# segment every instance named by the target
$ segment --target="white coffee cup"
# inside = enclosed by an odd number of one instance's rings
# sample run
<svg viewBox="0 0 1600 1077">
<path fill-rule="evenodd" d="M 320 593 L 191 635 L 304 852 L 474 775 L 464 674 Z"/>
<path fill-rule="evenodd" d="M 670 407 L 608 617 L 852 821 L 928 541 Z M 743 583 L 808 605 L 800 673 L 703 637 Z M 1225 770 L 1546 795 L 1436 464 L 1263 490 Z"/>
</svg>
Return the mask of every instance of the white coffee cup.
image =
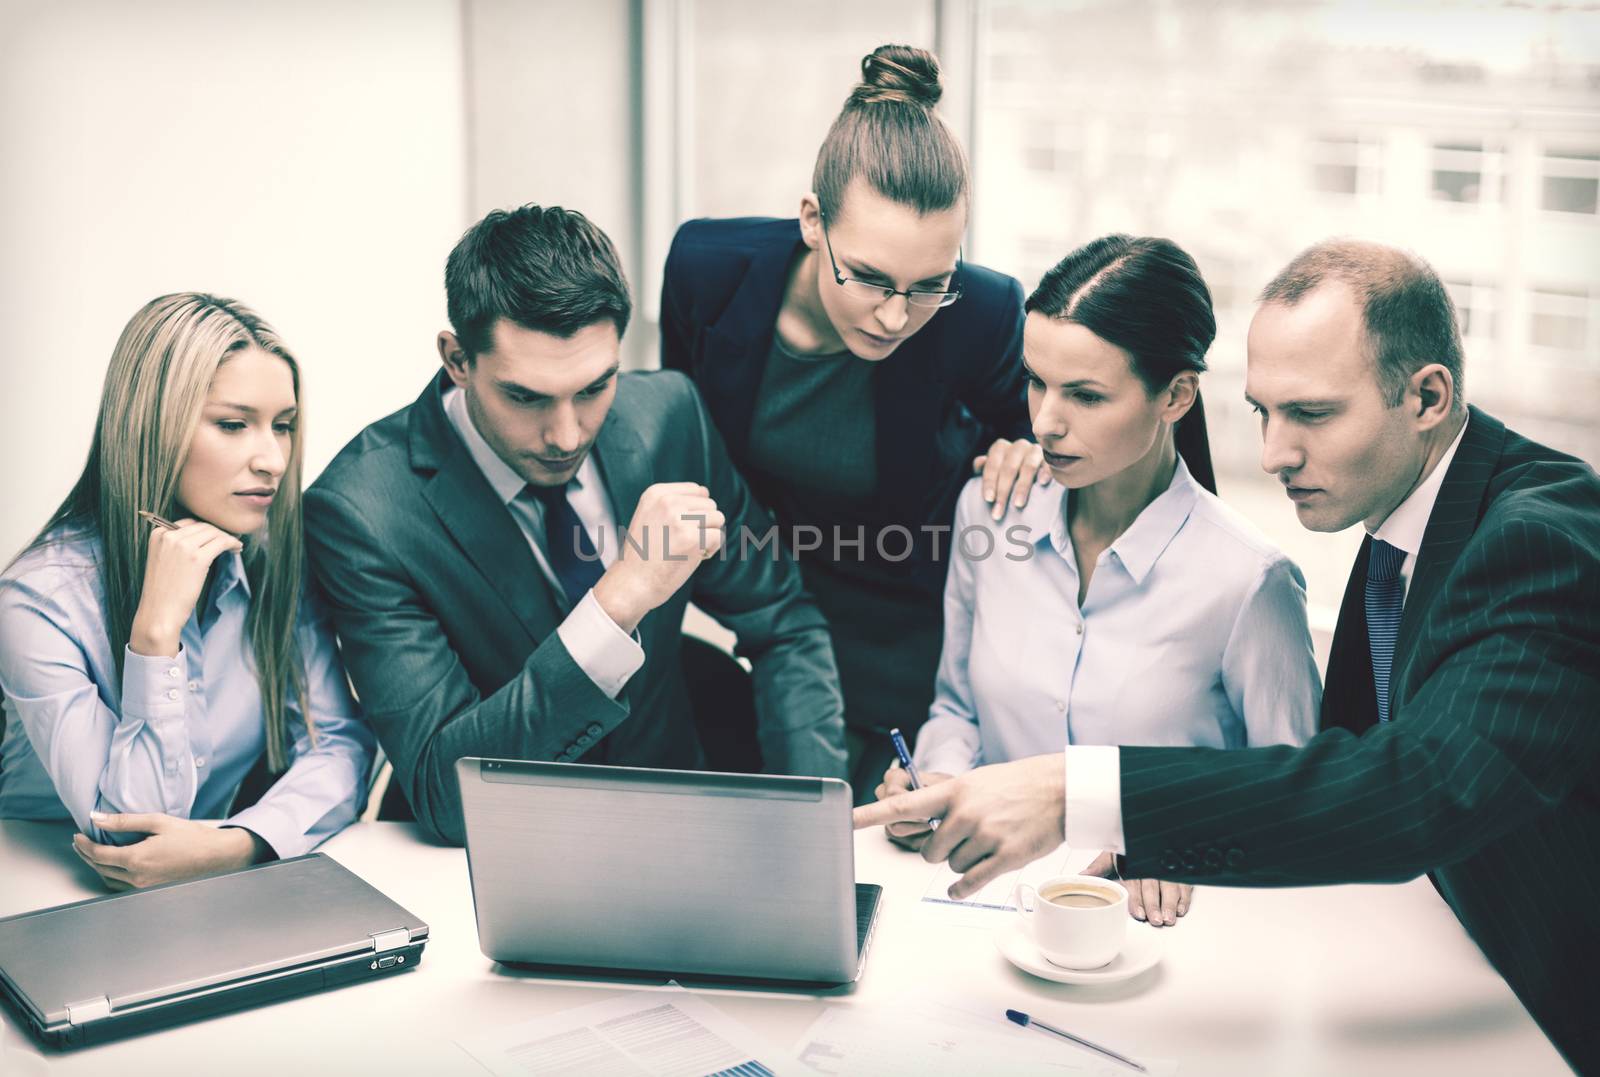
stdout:
<svg viewBox="0 0 1600 1077">
<path fill-rule="evenodd" d="M 1128 916 L 1128 892 L 1114 880 L 1088 875 L 1062 875 L 1043 880 L 1037 887 L 1022 883 L 1018 888 L 1018 909 L 1042 955 L 1051 963 L 1069 969 L 1084 970 L 1102 967 L 1114 959 L 1125 944 Z"/>
</svg>

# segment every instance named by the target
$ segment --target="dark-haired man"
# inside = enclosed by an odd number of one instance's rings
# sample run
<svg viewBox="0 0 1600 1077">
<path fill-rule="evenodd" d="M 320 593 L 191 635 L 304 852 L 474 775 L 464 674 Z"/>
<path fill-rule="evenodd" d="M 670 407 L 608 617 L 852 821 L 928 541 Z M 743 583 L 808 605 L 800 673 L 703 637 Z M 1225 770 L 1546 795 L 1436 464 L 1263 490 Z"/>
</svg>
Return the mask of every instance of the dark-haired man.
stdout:
<svg viewBox="0 0 1600 1077">
<path fill-rule="evenodd" d="M 771 523 L 737 475 L 689 380 L 674 372 L 619 374 L 619 349 L 632 306 L 615 250 L 603 232 L 575 211 L 528 206 L 490 214 L 463 236 L 446 263 L 449 330 L 436 340 L 444 368 L 414 404 L 364 430 L 340 453 L 306 495 L 307 536 L 314 570 L 331 606 L 348 672 L 417 818 L 432 833 L 455 844 L 464 839 L 454 761 L 468 755 L 694 769 L 706 764 L 679 662 L 682 614 L 691 597 L 738 636 L 740 651 L 751 659 L 760 751 L 768 771 L 842 777 L 842 708 L 828 635 L 791 562 L 768 553 L 742 557 L 744 535 L 764 536 Z M 719 557 L 724 533 L 742 546 Z"/>
<path fill-rule="evenodd" d="M 1600 1072 L 1600 989 L 1591 964 L 1600 949 L 1600 917 L 1585 899 L 1600 883 L 1600 482 L 1590 466 L 1523 438 L 1462 399 L 1461 345 L 1451 302 L 1432 269 L 1410 254 L 1372 244 L 1336 240 L 1302 252 L 1267 288 L 1249 333 L 1247 395 L 1262 419 L 1263 467 L 1280 478 L 1306 528 L 1331 532 L 1361 522 L 1368 532 L 1344 599 L 1326 681 L 1320 734 L 1300 749 L 1079 748 L 975 771 L 960 779 L 857 809 L 857 826 L 943 817 L 922 853 L 965 873 L 952 892 L 964 894 L 1061 842 L 1122 852 L 1130 875 L 1229 885 L 1284 886 L 1407 880 L 1425 872 L 1552 1041 L 1579 1072 Z"/>
</svg>

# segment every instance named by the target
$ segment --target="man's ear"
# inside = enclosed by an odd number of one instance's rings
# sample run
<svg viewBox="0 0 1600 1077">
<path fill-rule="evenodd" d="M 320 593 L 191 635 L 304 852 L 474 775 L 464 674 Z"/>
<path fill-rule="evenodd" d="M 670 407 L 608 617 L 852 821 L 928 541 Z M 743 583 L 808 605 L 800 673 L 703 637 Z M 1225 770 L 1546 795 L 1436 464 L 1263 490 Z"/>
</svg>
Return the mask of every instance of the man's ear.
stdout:
<svg viewBox="0 0 1600 1077">
<path fill-rule="evenodd" d="M 436 344 L 442 363 L 453 383 L 459 387 L 464 385 L 467 379 L 467 369 L 471 359 L 454 334 L 446 329 L 438 334 Z"/>
<path fill-rule="evenodd" d="M 803 241 L 811 250 L 818 250 L 823 246 L 822 217 L 819 198 L 815 192 L 808 192 L 801 198 L 799 218 Z"/>
<path fill-rule="evenodd" d="M 1427 430 L 1435 428 L 1446 420 L 1455 407 L 1455 388 L 1451 374 L 1443 364 L 1432 363 L 1426 365 L 1414 373 L 1408 381 L 1406 403 L 1414 415 L 1413 423 L 1418 430 Z"/>
</svg>

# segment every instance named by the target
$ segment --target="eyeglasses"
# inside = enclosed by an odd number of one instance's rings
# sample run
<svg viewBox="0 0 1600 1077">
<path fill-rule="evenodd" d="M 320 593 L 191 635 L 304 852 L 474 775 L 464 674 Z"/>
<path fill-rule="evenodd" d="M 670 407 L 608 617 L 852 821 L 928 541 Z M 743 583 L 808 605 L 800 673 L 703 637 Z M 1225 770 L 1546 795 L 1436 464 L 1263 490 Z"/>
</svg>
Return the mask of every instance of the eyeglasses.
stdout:
<svg viewBox="0 0 1600 1077">
<path fill-rule="evenodd" d="M 940 308 L 950 306 L 962 296 L 960 288 L 945 291 L 938 291 L 911 289 L 901 290 L 891 287 L 844 276 L 840 271 L 833 253 L 825 219 L 822 220 L 822 228 L 835 280 L 849 296 L 879 304 L 887 301 L 896 295 L 904 295 L 909 305 L 924 308 Z M 955 273 L 959 274 L 961 258 L 959 250 Z"/>
</svg>

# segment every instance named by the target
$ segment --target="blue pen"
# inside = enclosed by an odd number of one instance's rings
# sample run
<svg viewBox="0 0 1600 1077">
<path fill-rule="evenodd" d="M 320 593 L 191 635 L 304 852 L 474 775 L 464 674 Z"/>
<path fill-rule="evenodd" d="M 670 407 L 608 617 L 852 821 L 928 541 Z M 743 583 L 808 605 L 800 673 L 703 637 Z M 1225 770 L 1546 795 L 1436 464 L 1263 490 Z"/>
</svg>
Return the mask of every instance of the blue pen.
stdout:
<svg viewBox="0 0 1600 1077">
<path fill-rule="evenodd" d="M 893 745 L 897 754 L 901 767 L 907 771 L 913 791 L 922 788 L 922 783 L 917 769 L 913 761 L 903 736 L 898 728 L 892 728 L 889 733 Z M 939 819 L 929 819 L 930 829 L 938 829 Z"/>
</svg>

